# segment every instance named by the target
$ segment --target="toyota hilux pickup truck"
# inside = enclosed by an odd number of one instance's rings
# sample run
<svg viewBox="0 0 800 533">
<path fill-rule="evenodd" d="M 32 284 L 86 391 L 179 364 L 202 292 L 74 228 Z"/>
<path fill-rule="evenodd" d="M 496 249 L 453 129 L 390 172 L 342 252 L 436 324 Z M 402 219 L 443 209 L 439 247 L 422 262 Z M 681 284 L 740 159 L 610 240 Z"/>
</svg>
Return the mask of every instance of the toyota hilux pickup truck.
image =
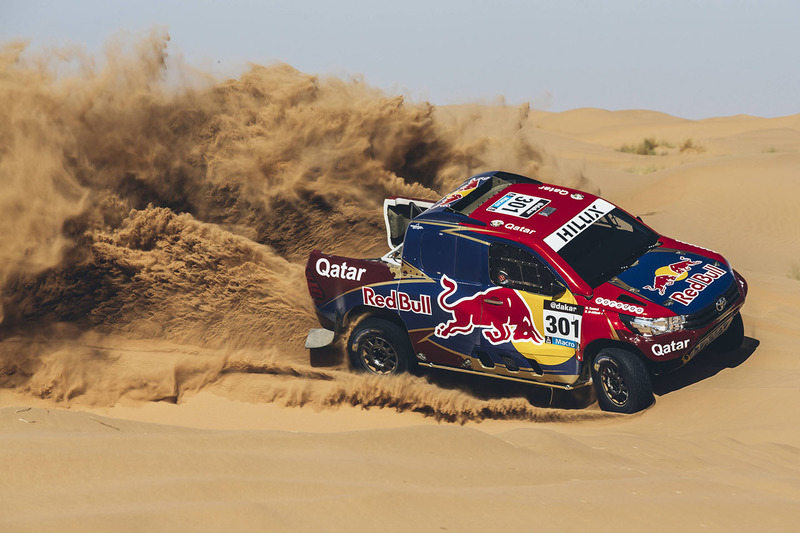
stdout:
<svg viewBox="0 0 800 533">
<path fill-rule="evenodd" d="M 310 332 L 305 346 L 316 349 L 344 338 L 352 367 L 365 372 L 390 375 L 421 366 L 489 376 L 568 390 L 593 384 L 601 410 L 631 414 L 653 403 L 652 375 L 681 367 L 713 342 L 716 350 L 731 351 L 743 343 L 744 333 L 740 311 L 747 293 L 747 283 L 720 254 L 661 235 L 624 210 L 596 195 L 500 171 L 475 175 L 437 202 L 391 197 L 383 203 L 389 253 L 378 259 L 359 259 L 311 251 L 306 268 L 307 284 L 322 327 Z"/>
</svg>

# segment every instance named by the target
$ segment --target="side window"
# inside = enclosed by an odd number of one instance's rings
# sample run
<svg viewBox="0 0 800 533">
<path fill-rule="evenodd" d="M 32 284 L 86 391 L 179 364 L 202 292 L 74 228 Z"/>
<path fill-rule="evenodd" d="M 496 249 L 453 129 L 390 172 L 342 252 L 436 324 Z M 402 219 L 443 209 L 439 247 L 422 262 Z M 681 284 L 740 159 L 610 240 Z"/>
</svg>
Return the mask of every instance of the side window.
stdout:
<svg viewBox="0 0 800 533">
<path fill-rule="evenodd" d="M 487 247 L 485 243 L 475 241 L 468 238 L 457 238 L 456 260 L 454 274 L 454 279 L 467 282 L 478 284 L 485 282 L 486 278 L 487 256 Z"/>
<path fill-rule="evenodd" d="M 420 241 L 421 265 L 427 274 L 441 276 L 443 273 L 450 277 L 454 277 L 454 270 L 456 251 L 456 238 L 452 235 L 444 233 L 435 229 L 427 229 L 423 234 Z"/>
<path fill-rule="evenodd" d="M 477 284 L 485 281 L 487 259 L 486 244 L 440 231 L 434 228 L 425 230 L 420 239 L 420 263 L 423 269 L 428 275 L 435 276 L 446 275 L 453 279 Z"/>
<path fill-rule="evenodd" d="M 489 257 L 490 278 L 493 284 L 510 288 L 552 296 L 559 291 L 556 277 L 541 261 L 530 253 L 515 246 L 501 243 L 494 243 L 490 246 Z"/>
</svg>

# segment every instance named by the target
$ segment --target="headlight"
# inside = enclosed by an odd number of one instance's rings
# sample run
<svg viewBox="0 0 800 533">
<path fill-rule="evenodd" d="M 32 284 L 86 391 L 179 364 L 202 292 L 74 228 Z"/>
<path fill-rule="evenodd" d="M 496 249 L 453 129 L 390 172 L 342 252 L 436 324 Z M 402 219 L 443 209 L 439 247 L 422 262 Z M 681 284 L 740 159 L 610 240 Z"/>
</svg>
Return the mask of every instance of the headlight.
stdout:
<svg viewBox="0 0 800 533">
<path fill-rule="evenodd" d="M 630 330 L 648 336 L 660 335 L 679 331 L 683 330 L 686 319 L 685 315 L 681 315 L 669 317 L 652 318 L 637 317 L 621 314 L 620 317 Z"/>
</svg>

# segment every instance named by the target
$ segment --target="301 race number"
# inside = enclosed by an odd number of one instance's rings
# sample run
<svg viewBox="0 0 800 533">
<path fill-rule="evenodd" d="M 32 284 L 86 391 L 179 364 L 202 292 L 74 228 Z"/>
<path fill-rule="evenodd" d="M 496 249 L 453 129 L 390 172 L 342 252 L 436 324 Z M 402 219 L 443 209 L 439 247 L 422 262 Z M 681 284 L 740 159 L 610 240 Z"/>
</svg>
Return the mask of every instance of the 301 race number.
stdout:
<svg viewBox="0 0 800 533">
<path fill-rule="evenodd" d="M 566 317 L 558 317 L 552 314 L 551 314 L 546 317 L 546 333 L 553 335 L 558 335 L 569 338 L 576 337 L 580 327 L 580 321 L 577 317 L 571 320 Z"/>
<path fill-rule="evenodd" d="M 511 215 L 522 218 L 529 218 L 548 204 L 549 200 L 544 199 L 537 197 L 513 192 L 505 195 L 487 208 L 487 211 Z"/>
<path fill-rule="evenodd" d="M 546 341 L 548 343 L 577 349 L 580 341 L 580 334 L 582 311 L 582 307 L 580 306 L 558 302 L 544 301 L 543 316 Z"/>
</svg>

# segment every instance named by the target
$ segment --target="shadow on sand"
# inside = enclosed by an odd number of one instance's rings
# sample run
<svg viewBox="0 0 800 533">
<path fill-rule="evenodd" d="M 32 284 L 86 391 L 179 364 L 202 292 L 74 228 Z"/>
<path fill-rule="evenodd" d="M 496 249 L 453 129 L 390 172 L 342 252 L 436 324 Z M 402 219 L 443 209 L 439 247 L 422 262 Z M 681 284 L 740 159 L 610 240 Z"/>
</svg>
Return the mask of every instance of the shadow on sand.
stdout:
<svg viewBox="0 0 800 533">
<path fill-rule="evenodd" d="M 713 345 L 699 354 L 691 361 L 684 366 L 672 372 L 654 377 L 653 382 L 654 393 L 658 396 L 665 395 L 711 377 L 727 368 L 734 368 L 745 362 L 755 351 L 760 343 L 756 338 L 745 337 L 743 343 L 738 349 L 728 352 L 722 352 L 715 350 Z"/>
<path fill-rule="evenodd" d="M 487 400 L 521 397 L 536 407 L 552 407 L 564 409 L 582 409 L 592 404 L 595 400 L 591 386 L 569 392 L 536 385 L 503 380 L 477 374 L 473 375 L 423 367 L 416 367 L 412 373 L 445 390 L 459 390 L 478 399 Z M 344 370 L 350 369 L 343 343 L 339 342 L 330 346 L 309 350 L 311 367 L 333 368 Z"/>
<path fill-rule="evenodd" d="M 488 376 L 477 374 L 456 373 L 445 370 L 425 368 L 418 368 L 415 373 L 424 377 L 431 383 L 443 389 L 456 389 L 482 400 L 489 400 L 513 398 L 524 398 L 534 407 L 566 409 L 584 409 L 596 401 L 592 387 L 584 387 L 571 391 L 567 391 L 529 383 L 523 383 L 499 379 Z"/>
<path fill-rule="evenodd" d="M 443 389 L 460 390 L 478 399 L 487 400 L 520 397 L 526 398 L 535 407 L 549 407 L 563 409 L 584 409 L 597 402 L 593 386 L 584 387 L 571 391 L 567 391 L 530 384 L 513 382 L 476 374 L 455 373 L 450 371 L 418 367 L 413 373 Z M 654 394 L 660 397 L 713 376 L 725 369 L 737 367 L 746 361 L 755 351 L 759 345 L 759 340 L 746 336 L 741 347 L 731 352 L 722 352 L 715 350 L 713 345 L 705 350 L 684 366 L 672 372 L 653 377 Z M 335 367 L 342 370 L 349 368 L 344 346 L 339 343 L 330 347 L 310 350 L 310 362 L 313 367 Z"/>
</svg>

